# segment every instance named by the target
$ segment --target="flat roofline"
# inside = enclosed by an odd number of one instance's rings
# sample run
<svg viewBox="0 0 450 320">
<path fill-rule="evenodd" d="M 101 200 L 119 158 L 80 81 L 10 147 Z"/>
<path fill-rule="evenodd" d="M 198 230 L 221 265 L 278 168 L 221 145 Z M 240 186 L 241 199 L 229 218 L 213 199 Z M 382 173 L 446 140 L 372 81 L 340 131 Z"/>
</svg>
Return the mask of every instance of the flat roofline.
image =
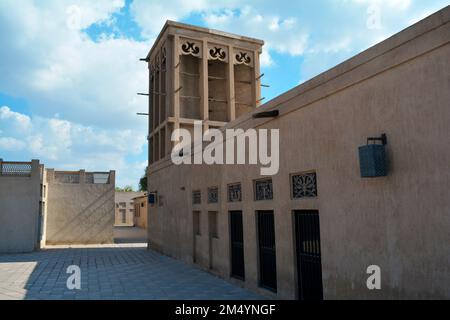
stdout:
<svg viewBox="0 0 450 320">
<path fill-rule="evenodd" d="M 141 195 L 139 196 L 145 196 L 143 195 L 147 192 L 143 191 L 114 191 L 117 193 L 133 194 L 143 194 Z"/>
<path fill-rule="evenodd" d="M 262 46 L 264 45 L 264 41 L 259 39 L 254 38 L 235 34 L 213 29 L 182 23 L 170 20 L 167 20 L 147 55 L 146 59 L 148 60 L 151 54 L 159 42 L 163 35 L 169 27 L 173 27 L 199 32 L 215 35 L 221 36 L 227 38 L 253 43 Z"/>
<path fill-rule="evenodd" d="M 435 12 L 400 31 L 380 42 L 362 51 L 325 71 L 294 87 L 280 94 L 272 99 L 261 105 L 250 113 L 245 114 L 231 122 L 227 123 L 226 128 L 231 128 L 252 118 L 254 114 L 275 109 L 287 102 L 311 90 L 313 90 L 347 73 L 360 67 L 374 59 L 404 45 L 409 42 L 426 34 L 450 22 L 450 4 Z"/>
<path fill-rule="evenodd" d="M 109 174 L 114 170 L 108 171 L 87 171 L 82 169 L 80 170 L 75 171 L 71 170 L 59 170 L 52 168 L 47 168 L 46 170 L 54 171 L 56 173 L 81 173 L 79 172 L 84 171 L 86 173 L 92 173 L 105 174 Z"/>
<path fill-rule="evenodd" d="M 143 194 L 145 195 L 135 197 L 131 199 L 134 200 L 144 198 L 148 197 L 147 196 L 147 194 Z"/>
</svg>

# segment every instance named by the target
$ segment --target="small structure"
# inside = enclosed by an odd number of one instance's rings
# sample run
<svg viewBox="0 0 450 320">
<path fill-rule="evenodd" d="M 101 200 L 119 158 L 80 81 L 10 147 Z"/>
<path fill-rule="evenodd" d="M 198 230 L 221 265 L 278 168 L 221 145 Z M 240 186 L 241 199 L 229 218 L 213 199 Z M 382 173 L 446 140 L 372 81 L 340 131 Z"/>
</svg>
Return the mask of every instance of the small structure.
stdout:
<svg viewBox="0 0 450 320">
<path fill-rule="evenodd" d="M 132 227 L 135 225 L 134 218 L 135 213 L 134 206 L 134 198 L 139 197 L 144 195 L 144 192 L 133 192 L 115 191 L 115 219 L 114 226 L 119 227 Z"/>
<path fill-rule="evenodd" d="M 148 223 L 148 208 L 147 204 L 148 202 L 147 197 L 147 193 L 144 193 L 143 195 L 133 198 L 134 206 L 134 218 L 135 226 L 139 227 L 140 228 L 147 229 Z"/>
<path fill-rule="evenodd" d="M 114 210 L 115 176 L 115 171 L 105 172 L 86 172 L 82 170 L 74 172 L 64 171 L 56 171 L 52 169 L 47 169 L 47 188 L 48 192 L 47 199 L 46 240 L 46 244 L 90 244 L 113 243 Z"/>
</svg>

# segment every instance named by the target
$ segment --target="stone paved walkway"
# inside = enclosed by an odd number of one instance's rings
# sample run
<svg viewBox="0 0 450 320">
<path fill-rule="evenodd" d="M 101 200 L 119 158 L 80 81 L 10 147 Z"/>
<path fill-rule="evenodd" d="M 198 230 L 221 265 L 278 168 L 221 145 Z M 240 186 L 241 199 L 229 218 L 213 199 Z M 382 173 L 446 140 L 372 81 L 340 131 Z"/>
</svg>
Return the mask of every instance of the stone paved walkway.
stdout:
<svg viewBox="0 0 450 320">
<path fill-rule="evenodd" d="M 114 243 L 118 244 L 123 243 L 147 243 L 147 230 L 145 229 L 140 228 L 136 227 L 114 227 Z"/>
<path fill-rule="evenodd" d="M 202 300 L 211 299 L 231 299 L 235 300 L 248 299 L 261 299 L 261 297 L 246 290 L 233 285 L 208 273 L 192 267 L 184 263 L 148 250 L 142 245 L 130 245 L 118 245 L 81 247 L 58 247 L 27 254 L 0 254 L 0 300 L 9 299 L 50 299 L 54 300 L 67 299 L 103 299 L 160 299 L 181 300 L 198 299 Z M 68 265 L 78 265 L 81 270 L 81 290 L 71 290 L 67 289 L 66 283 L 69 276 L 66 272 Z"/>
</svg>

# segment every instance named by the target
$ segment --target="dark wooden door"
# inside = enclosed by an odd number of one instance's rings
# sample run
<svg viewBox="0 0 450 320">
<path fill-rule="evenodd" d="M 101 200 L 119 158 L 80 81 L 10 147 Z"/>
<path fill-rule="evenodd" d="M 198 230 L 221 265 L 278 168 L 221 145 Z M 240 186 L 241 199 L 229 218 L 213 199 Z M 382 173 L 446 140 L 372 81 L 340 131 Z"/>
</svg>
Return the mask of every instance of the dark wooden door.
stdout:
<svg viewBox="0 0 450 320">
<path fill-rule="evenodd" d="M 274 216 L 273 211 L 258 211 L 258 234 L 260 275 L 259 273 L 260 286 L 269 289 L 273 291 L 277 291 L 277 279 L 276 260 Z"/>
<path fill-rule="evenodd" d="M 319 214 L 318 211 L 295 211 L 295 228 L 296 240 L 297 262 L 298 281 L 299 295 L 299 299 L 304 300 L 323 300 L 322 272 L 321 261 L 320 234 Z"/>
<path fill-rule="evenodd" d="M 231 252 L 231 276 L 238 279 L 245 280 L 244 254 L 243 229 L 242 211 L 230 211 L 230 230 Z"/>
</svg>

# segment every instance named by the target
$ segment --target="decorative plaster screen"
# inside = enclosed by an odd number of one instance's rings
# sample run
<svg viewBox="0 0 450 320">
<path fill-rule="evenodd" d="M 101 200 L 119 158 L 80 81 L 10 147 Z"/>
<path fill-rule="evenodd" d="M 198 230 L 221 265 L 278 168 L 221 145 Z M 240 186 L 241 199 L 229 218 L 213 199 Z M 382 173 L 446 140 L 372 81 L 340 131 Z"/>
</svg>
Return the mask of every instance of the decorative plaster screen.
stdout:
<svg viewBox="0 0 450 320">
<path fill-rule="evenodd" d="M 241 202 L 242 200 L 242 195 L 241 184 L 235 184 L 233 185 L 229 185 L 228 188 L 228 201 L 231 202 Z"/>
<path fill-rule="evenodd" d="M 216 187 L 212 188 L 208 188 L 208 203 L 218 203 L 218 188 Z"/>
<path fill-rule="evenodd" d="M 0 162 L 0 175 L 22 176 L 30 176 L 31 174 L 31 163 L 8 162 L 7 162 Z"/>
<path fill-rule="evenodd" d="M 310 198 L 317 197 L 317 192 L 316 173 L 305 173 L 307 174 L 292 175 L 292 195 L 294 199 L 306 198 Z"/>
<path fill-rule="evenodd" d="M 271 178 L 266 180 L 263 180 L 255 181 L 255 200 L 259 201 L 262 200 L 272 200 L 273 198 L 273 187 Z"/>
<path fill-rule="evenodd" d="M 180 39 L 180 51 L 182 55 L 191 55 L 195 57 L 202 58 L 202 44 L 200 41 L 189 39 Z"/>
</svg>

